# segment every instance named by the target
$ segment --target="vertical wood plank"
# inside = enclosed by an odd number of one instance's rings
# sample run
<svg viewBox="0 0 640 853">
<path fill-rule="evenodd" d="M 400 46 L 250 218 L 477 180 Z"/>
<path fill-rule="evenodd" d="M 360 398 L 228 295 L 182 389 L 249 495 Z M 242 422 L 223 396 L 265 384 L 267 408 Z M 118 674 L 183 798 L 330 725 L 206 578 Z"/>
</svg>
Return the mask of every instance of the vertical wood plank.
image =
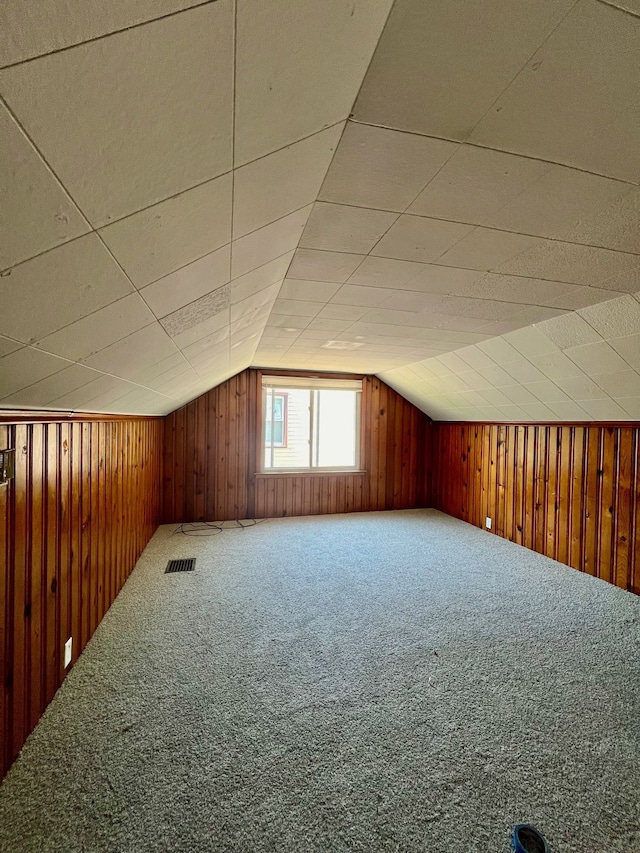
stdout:
<svg viewBox="0 0 640 853">
<path fill-rule="evenodd" d="M 54 415 L 51 421 L 0 426 L 0 447 L 16 446 L 16 478 L 7 486 L 0 487 L 0 553 L 3 559 L 0 574 L 0 632 L 2 691 L 0 750 L 0 771 L 5 773 L 66 674 L 63 658 L 64 643 L 73 636 L 73 663 L 89 639 L 158 523 L 160 517 L 163 425 L 161 419 L 145 421 L 56 421 Z M 144 457 L 153 457 L 149 465 Z"/>
<path fill-rule="evenodd" d="M 435 457 L 433 486 L 435 506 L 459 518 L 473 520 L 482 527 L 486 516 L 495 511 L 496 533 L 626 589 L 638 591 L 640 580 L 638 562 L 640 552 L 639 525 L 640 502 L 639 487 L 640 427 L 603 424 L 583 425 L 518 425 L 441 423 L 434 425 Z M 476 486 L 470 490 L 464 484 L 470 470 L 475 470 Z M 505 438 L 505 479 L 500 446 L 503 434 Z M 499 522 L 504 512 L 504 526 Z"/>
</svg>

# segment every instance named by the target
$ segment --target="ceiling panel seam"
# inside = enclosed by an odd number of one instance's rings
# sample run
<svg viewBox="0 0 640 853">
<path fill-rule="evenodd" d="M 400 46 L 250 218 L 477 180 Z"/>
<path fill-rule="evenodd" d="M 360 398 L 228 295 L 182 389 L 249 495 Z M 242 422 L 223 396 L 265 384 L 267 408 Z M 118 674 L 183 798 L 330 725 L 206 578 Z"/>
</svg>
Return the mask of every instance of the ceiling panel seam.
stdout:
<svg viewBox="0 0 640 853">
<path fill-rule="evenodd" d="M 455 143 L 461 146 L 470 146 L 475 148 L 513 155 L 524 159 L 556 166 L 593 176 L 604 178 L 634 187 L 640 186 L 640 182 L 636 182 L 600 172 L 590 170 L 571 164 L 564 163 L 559 161 L 535 156 L 515 150 L 495 147 L 467 139 L 462 141 L 442 135 L 429 134 L 385 124 L 366 121 L 354 117 L 349 119 L 350 123 L 391 131 L 397 133 L 421 137 L 423 138 Z"/>
<path fill-rule="evenodd" d="M 131 25 L 117 29 L 52 50 L 43 52 L 15 62 L 0 65 L 0 70 L 8 69 L 27 64 L 41 58 L 58 54 L 82 45 L 93 43 L 115 35 L 139 28 L 157 21 L 175 17 L 179 15 L 187 13 L 195 9 L 217 2 L 217 0 L 203 0 L 203 2 L 198 2 L 191 6 L 161 15 L 156 17 L 152 17 Z"/>
<path fill-rule="evenodd" d="M 640 13 L 621 5 L 619 2 L 614 2 L 614 0 L 596 0 L 599 2 L 610 7 L 618 11 L 632 16 L 633 17 L 640 17 Z"/>
<path fill-rule="evenodd" d="M 499 272 L 493 268 L 485 269 L 480 269 L 458 265 L 438 264 L 437 259 L 434 261 L 407 261 L 407 263 L 414 263 L 423 266 L 436 267 L 446 270 L 458 269 L 481 274 L 491 274 L 505 276 L 533 281 L 542 281 L 600 289 L 599 284 L 612 280 L 618 277 L 618 273 L 604 278 L 597 284 L 583 284 L 556 278 L 551 279 L 540 276 L 529 276 L 519 273 L 510 273 Z M 630 255 L 638 258 L 640 265 L 640 253 L 610 249 L 606 247 L 594 246 L 566 241 L 556 240 L 555 242 L 565 243 L 565 244 L 597 249 L 623 255 Z M 366 255 L 362 255 L 363 260 L 349 276 L 345 282 L 335 282 L 342 284 L 351 284 L 351 279 L 355 276 L 364 260 L 370 257 L 379 258 L 386 260 L 404 262 L 403 259 L 381 255 L 373 255 L 370 253 Z M 301 251 L 310 251 L 319 253 L 353 255 L 354 253 L 341 250 L 302 247 Z M 470 223 L 457 223 L 457 221 L 447 220 L 436 220 L 439 221 L 451 221 L 457 224 L 468 224 L 473 225 Z M 525 249 L 522 253 L 512 256 L 509 261 L 529 250 Z M 442 253 L 445 254 L 449 251 L 450 246 Z M 611 292 L 624 293 L 627 291 L 612 291 Z M 520 232 L 505 232 L 504 233 L 511 233 L 520 234 Z M 414 279 L 409 279 L 406 283 L 410 283 Z M 538 235 L 521 235 L 535 237 Z M 408 286 L 402 289 L 411 290 Z M 546 240 L 551 238 L 540 238 L 539 239 Z M 486 226 L 472 226 L 481 228 Z M 500 229 L 490 229 L 493 230 L 502 230 Z M 635 269 L 634 266 L 629 269 Z M 421 290 L 417 292 L 425 292 Z"/>
<path fill-rule="evenodd" d="M 631 254 L 640 256 L 640 252 L 618 249 L 614 249 L 607 246 L 590 243 L 576 241 L 575 239 L 564 239 L 560 237 L 545 236 L 528 232 L 500 227 L 493 225 L 486 225 L 461 219 L 452 219 L 442 216 L 429 216 L 421 213 L 391 211 L 380 208 L 371 207 L 355 203 L 349 203 L 337 201 L 328 201 L 317 199 L 315 203 L 350 208 L 356 208 L 360 210 L 369 210 L 382 213 L 391 213 L 396 214 L 397 218 L 404 215 L 425 219 L 429 219 L 456 224 L 467 225 L 474 228 L 481 228 L 492 231 L 508 234 L 531 237 L 553 242 L 565 243 L 571 245 L 582 246 L 586 248 L 602 249 L 607 251 L 625 254 Z M 348 254 L 354 253 L 338 249 L 314 249 L 314 251 L 328 251 L 333 253 Z M 636 185 L 625 181 L 618 181 L 630 187 L 628 192 L 632 192 L 636 189 Z M 626 194 L 620 198 L 622 199 L 626 198 Z M 299 247 L 300 248 L 311 248 L 309 247 Z"/>
<path fill-rule="evenodd" d="M 582 0 L 576 0 L 560 18 L 557 23 L 549 32 L 542 41 L 535 49 L 508 83 L 490 105 L 485 112 L 468 133 L 466 138 L 468 139 L 473 133 L 482 120 L 489 114 L 496 104 L 524 71 L 531 60 L 546 43 Z"/>
</svg>

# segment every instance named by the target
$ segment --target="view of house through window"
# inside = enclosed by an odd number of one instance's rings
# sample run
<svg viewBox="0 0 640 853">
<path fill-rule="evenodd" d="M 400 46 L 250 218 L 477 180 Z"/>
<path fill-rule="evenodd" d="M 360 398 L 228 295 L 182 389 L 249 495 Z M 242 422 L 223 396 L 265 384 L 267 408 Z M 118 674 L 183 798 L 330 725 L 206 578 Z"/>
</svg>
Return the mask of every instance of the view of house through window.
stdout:
<svg viewBox="0 0 640 853">
<path fill-rule="evenodd" d="M 263 381 L 263 455 L 262 470 L 357 470 L 360 466 L 360 403 L 362 384 L 360 380 L 321 380 L 264 376 Z"/>
</svg>

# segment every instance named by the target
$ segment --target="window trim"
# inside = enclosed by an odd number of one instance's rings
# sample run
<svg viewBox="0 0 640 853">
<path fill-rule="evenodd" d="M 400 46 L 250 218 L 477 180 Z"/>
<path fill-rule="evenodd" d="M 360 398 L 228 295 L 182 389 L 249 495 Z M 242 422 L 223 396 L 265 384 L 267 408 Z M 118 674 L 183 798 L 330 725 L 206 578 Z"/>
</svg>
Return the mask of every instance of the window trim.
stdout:
<svg viewBox="0 0 640 853">
<path fill-rule="evenodd" d="M 332 374 L 307 376 L 296 373 L 287 373 L 279 374 L 260 370 L 259 377 L 261 393 L 258 409 L 258 432 L 257 477 L 269 477 L 283 475 L 309 476 L 335 474 L 365 474 L 362 457 L 364 444 L 363 440 L 362 399 L 364 388 L 362 376 L 349 374 L 341 375 Z M 356 395 L 356 441 L 355 454 L 356 462 L 355 466 L 306 467 L 266 468 L 266 391 L 269 386 L 281 394 L 287 394 L 289 388 L 298 388 L 308 390 L 349 390 L 343 386 L 350 382 Z M 309 458 L 311 463 L 312 446 L 310 442 L 310 453 Z M 310 418 L 314 415 L 310 411 Z"/>
</svg>

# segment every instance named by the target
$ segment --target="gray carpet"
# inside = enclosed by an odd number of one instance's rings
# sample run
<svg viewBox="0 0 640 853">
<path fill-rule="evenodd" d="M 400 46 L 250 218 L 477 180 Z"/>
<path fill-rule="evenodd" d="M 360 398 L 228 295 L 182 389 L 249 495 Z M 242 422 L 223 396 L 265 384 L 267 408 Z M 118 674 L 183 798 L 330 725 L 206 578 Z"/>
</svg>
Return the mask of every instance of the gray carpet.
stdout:
<svg viewBox="0 0 640 853">
<path fill-rule="evenodd" d="M 432 853 L 502 853 L 509 850 L 509 828 L 518 821 L 530 821 L 544 831 L 556 853 L 632 853 L 640 849 L 640 599 L 432 510 L 278 520 L 205 539 L 172 534 L 173 526 L 159 529 L 124 589 L 27 744 L 0 790 L 0 850 L 18 851 L 286 851 L 324 853 L 343 851 L 428 851 Z M 194 574 L 163 575 L 166 560 L 175 556 L 197 556 Z"/>
</svg>

